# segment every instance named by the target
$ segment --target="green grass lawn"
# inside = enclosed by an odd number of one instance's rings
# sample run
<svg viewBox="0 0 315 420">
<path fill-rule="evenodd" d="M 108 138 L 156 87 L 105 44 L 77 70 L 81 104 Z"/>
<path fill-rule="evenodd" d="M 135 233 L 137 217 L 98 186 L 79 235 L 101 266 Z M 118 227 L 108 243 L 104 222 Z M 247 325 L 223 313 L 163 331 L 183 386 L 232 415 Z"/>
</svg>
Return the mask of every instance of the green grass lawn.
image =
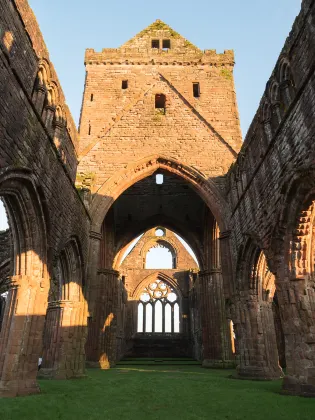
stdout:
<svg viewBox="0 0 315 420">
<path fill-rule="evenodd" d="M 269 420 L 277 419 L 296 420 L 315 420 L 315 399 L 283 396 L 279 394 L 281 387 L 281 381 L 271 382 L 261 382 L 234 380 L 226 378 L 232 371 L 207 370 L 197 366 L 156 366 L 138 367 L 134 366 L 112 369 L 108 371 L 88 370 L 86 379 L 79 380 L 59 381 L 41 380 L 40 384 L 42 393 L 38 395 L 13 399 L 0 399 L 0 420 L 45 420 L 50 419 L 81 420 L 164 419 L 229 419 L 234 420 L 245 419 L 254 420 L 258 419 Z"/>
</svg>

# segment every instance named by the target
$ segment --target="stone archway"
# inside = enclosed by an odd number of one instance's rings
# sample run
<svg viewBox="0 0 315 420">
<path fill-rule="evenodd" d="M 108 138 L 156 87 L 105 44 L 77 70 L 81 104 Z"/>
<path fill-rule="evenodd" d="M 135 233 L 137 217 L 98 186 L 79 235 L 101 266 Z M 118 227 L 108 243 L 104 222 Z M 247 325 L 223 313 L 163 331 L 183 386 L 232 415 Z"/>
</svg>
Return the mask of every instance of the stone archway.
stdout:
<svg viewBox="0 0 315 420">
<path fill-rule="evenodd" d="M 314 307 L 315 297 L 314 292 L 315 276 L 314 272 L 315 252 L 315 170 L 301 170 L 288 178 L 289 180 L 285 185 L 281 211 L 278 224 L 274 233 L 273 250 L 273 256 L 277 273 L 277 290 L 280 314 L 283 324 L 287 367 L 283 385 L 284 392 L 296 395 L 315 396 L 314 381 L 314 368 L 315 364 L 314 353 Z"/>
<path fill-rule="evenodd" d="M 159 169 L 161 169 L 179 177 L 188 182 L 202 198 L 214 215 L 220 227 L 221 231 L 227 230 L 227 225 L 225 218 L 228 206 L 224 198 L 214 183 L 214 182 L 206 178 L 202 173 L 172 158 L 168 158 L 163 156 L 154 155 L 128 165 L 127 168 L 109 179 L 96 193 L 91 205 L 92 226 L 92 230 L 96 232 L 100 231 L 101 225 L 107 212 L 115 200 L 129 187 L 139 181 L 151 175 Z"/>
<path fill-rule="evenodd" d="M 266 257 L 264 253 L 251 237 L 241 248 L 238 261 L 236 288 L 233 305 L 233 320 L 235 327 L 239 360 L 239 365 L 237 369 L 239 378 L 251 378 L 264 380 L 275 379 L 284 376 L 279 365 L 279 358 L 277 348 L 277 343 L 273 311 L 273 300 L 276 288 L 274 275 L 269 269 Z"/>
<path fill-rule="evenodd" d="M 0 194 L 4 201 L 8 214 L 10 228 L 12 232 L 14 255 L 14 270 L 12 274 L 0 337 L 0 396 L 14 396 L 40 392 L 36 381 L 38 360 L 42 350 L 42 339 L 49 287 L 49 277 L 47 267 L 46 242 L 46 230 L 45 213 L 37 187 L 30 170 L 20 170 L 8 169 L 0 173 Z"/>
</svg>

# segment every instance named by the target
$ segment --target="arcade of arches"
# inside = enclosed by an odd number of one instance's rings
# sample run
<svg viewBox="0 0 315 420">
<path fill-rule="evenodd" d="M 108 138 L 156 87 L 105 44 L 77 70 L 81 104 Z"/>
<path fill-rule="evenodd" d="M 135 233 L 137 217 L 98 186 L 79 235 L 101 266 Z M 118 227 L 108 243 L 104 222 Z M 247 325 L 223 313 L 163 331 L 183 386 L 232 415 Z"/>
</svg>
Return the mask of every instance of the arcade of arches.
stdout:
<svg viewBox="0 0 315 420">
<path fill-rule="evenodd" d="M 233 76 L 234 54 L 230 49 L 219 55 L 215 50 L 201 51 L 159 20 L 117 49 L 87 50 L 85 55 L 86 77 L 79 132 L 75 126 L 56 73 L 35 18 L 26 0 L 2 0 L 0 7 L 0 79 L 0 147 L 0 193 L 9 227 L 0 232 L 0 396 L 15 396 L 39 392 L 37 361 L 42 358 L 40 376 L 62 379 L 84 376 L 85 366 L 108 369 L 123 357 L 190 357 L 199 360 L 204 367 L 236 368 L 236 378 L 270 380 L 283 377 L 283 389 L 290 394 L 315 396 L 315 99 L 314 89 L 315 79 L 315 1 L 305 0 L 268 82 L 258 109 L 244 141 L 241 136 Z M 148 263 L 155 250 L 166 252 L 169 263 L 167 267 Z"/>
</svg>

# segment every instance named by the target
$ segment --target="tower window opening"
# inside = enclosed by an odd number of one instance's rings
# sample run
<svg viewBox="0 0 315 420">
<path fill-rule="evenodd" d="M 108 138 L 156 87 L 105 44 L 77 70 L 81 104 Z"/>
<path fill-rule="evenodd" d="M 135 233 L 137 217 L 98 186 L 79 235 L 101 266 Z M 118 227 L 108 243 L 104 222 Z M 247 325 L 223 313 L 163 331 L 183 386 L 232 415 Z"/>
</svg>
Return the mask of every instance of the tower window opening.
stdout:
<svg viewBox="0 0 315 420">
<path fill-rule="evenodd" d="M 164 39 L 162 43 L 162 48 L 165 49 L 170 49 L 171 47 L 171 41 L 168 39 Z"/>
<path fill-rule="evenodd" d="M 164 114 L 165 112 L 166 96 L 163 94 L 156 94 L 155 97 L 155 108 L 163 111 Z"/>
<path fill-rule="evenodd" d="M 88 131 L 88 135 L 91 135 L 91 125 L 89 125 Z"/>
<path fill-rule="evenodd" d="M 197 81 L 197 83 L 193 83 L 193 96 L 196 98 L 200 97 L 200 85 Z"/>
<path fill-rule="evenodd" d="M 157 228 L 155 231 L 155 236 L 160 237 L 166 236 L 165 235 L 165 230 L 161 228 Z"/>
<path fill-rule="evenodd" d="M 94 96 L 95 95 L 91 94 L 90 99 L 91 102 L 93 102 L 94 98 Z"/>
<path fill-rule="evenodd" d="M 123 80 L 122 83 L 122 89 L 124 90 L 128 88 L 128 80 Z"/>
<path fill-rule="evenodd" d="M 151 46 L 153 47 L 151 48 L 158 49 L 160 48 L 160 41 L 158 40 L 152 40 Z"/>
<path fill-rule="evenodd" d="M 164 181 L 164 177 L 163 174 L 157 174 L 156 177 L 156 184 L 158 185 L 162 185 Z"/>
</svg>

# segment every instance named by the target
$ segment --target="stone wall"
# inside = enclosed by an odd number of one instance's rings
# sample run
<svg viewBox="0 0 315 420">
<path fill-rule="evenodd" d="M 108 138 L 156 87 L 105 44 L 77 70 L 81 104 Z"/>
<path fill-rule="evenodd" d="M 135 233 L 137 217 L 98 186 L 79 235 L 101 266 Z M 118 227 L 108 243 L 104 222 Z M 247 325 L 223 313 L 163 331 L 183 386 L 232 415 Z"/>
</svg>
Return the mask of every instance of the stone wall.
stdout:
<svg viewBox="0 0 315 420">
<path fill-rule="evenodd" d="M 314 85 L 315 81 L 315 40 L 314 36 L 315 14 L 314 1 L 304 0 L 300 14 L 295 22 L 270 78 L 256 114 L 250 127 L 236 162 L 228 175 L 227 193 L 231 207 L 231 236 L 234 283 L 233 301 L 241 303 L 241 316 L 236 316 L 240 343 L 245 330 L 241 326 L 247 316 L 251 318 L 253 338 L 247 337 L 243 348 L 247 366 L 241 365 L 242 369 L 265 369 L 266 364 L 273 368 L 269 373 L 273 375 L 277 368 L 270 358 L 271 352 L 260 347 L 255 354 L 251 345 L 263 339 L 268 348 L 275 348 L 272 322 L 265 328 L 262 319 L 266 306 L 264 292 L 270 292 L 270 285 L 264 290 L 265 273 L 257 276 L 260 258 L 265 254 L 268 268 L 274 274 L 282 326 L 284 330 L 287 373 L 284 384 L 285 391 L 307 395 L 314 395 L 314 352 L 313 348 L 314 312 L 312 253 L 311 249 L 313 225 L 312 211 L 315 147 L 314 143 L 315 127 L 314 119 L 315 107 Z M 252 355 L 256 361 L 251 360 Z"/>
<path fill-rule="evenodd" d="M 4 0 L 0 6 L 0 23 L 1 27 L 0 44 L 0 135 L 1 139 L 0 158 L 0 194 L 6 204 L 13 233 L 15 270 L 11 282 L 0 341 L 0 395 L 20 395 L 39 391 L 36 383 L 37 363 L 42 351 L 42 336 L 50 286 L 54 280 L 55 266 L 62 251 L 72 239 L 77 242 L 84 273 L 87 258 L 89 217 L 74 184 L 77 162 L 76 151 L 78 146 L 77 133 L 71 116 L 65 103 L 64 96 L 33 13 L 25 0 L 10 1 Z M 86 320 L 77 318 L 81 328 Z M 25 349 L 25 339 L 31 344 Z M 31 328 L 26 326 L 32 317 Z M 76 327 L 71 322 L 67 328 Z"/>
<path fill-rule="evenodd" d="M 8 287 L 9 278 L 13 273 L 13 266 L 14 262 L 13 257 L 13 245 L 11 235 L 9 228 L 5 231 L 0 231 L 0 294 L 6 292 Z"/>
</svg>

